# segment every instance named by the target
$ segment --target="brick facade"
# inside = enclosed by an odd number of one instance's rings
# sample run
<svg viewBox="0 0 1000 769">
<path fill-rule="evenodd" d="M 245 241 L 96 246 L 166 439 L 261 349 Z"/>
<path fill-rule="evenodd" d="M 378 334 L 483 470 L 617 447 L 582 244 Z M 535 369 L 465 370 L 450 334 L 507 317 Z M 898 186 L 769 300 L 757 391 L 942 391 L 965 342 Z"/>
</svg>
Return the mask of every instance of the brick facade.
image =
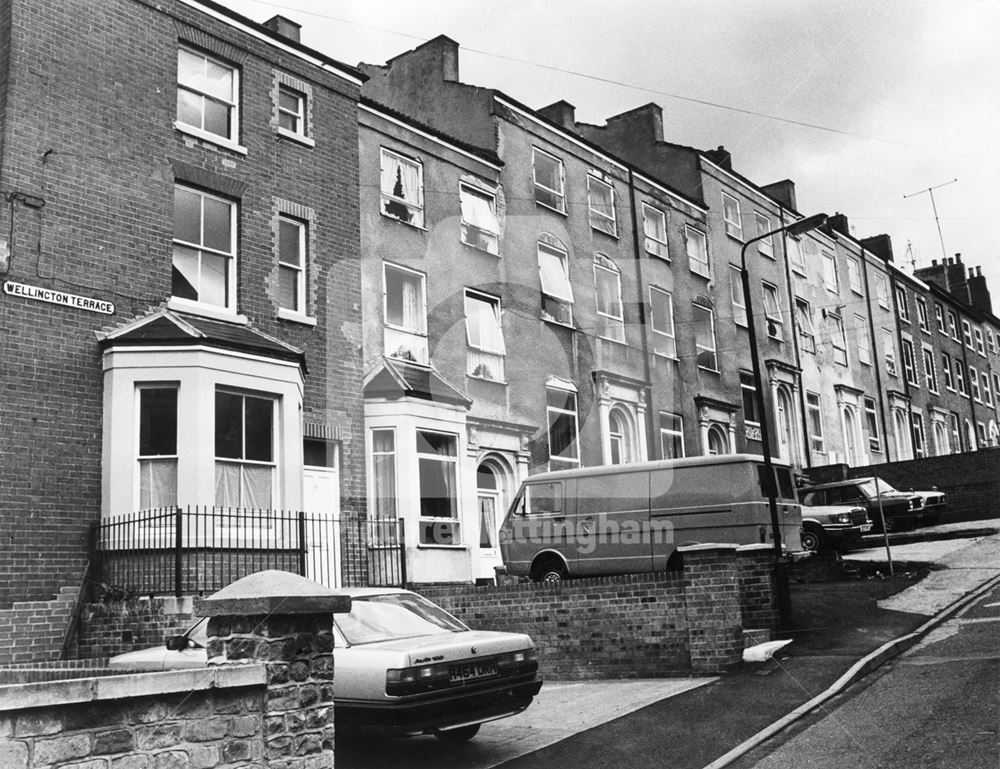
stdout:
<svg viewBox="0 0 1000 769">
<path fill-rule="evenodd" d="M 79 585 L 86 560 L 88 531 L 102 514 L 121 513 L 107 488 L 136 462 L 108 463 L 108 412 L 133 396 L 109 391 L 96 338 L 165 306 L 171 299 L 175 180 L 237 202 L 235 308 L 250 329 L 304 352 L 300 410 L 283 418 L 302 422 L 297 432 L 327 440 L 339 451 L 340 512 L 348 517 L 365 515 L 361 390 L 357 124 L 358 78 L 353 70 L 307 49 L 213 5 L 115 0 L 98 4 L 75 0 L 54 5 L 7 0 L 0 5 L 0 96 L 6 129 L 0 164 L 0 188 L 16 197 L 0 214 L 11 257 L 3 280 L 114 303 L 112 316 L 8 294 L 0 294 L 0 357 L 3 361 L 0 447 L 5 482 L 0 490 L 0 607 L 21 599 L 46 597 L 65 585 Z M 239 80 L 237 148 L 177 129 L 178 49 L 183 44 L 235 66 Z M 275 223 L 278 210 L 304 212 L 310 227 L 303 322 L 279 311 Z M 305 86 L 309 96 L 309 143 L 290 139 L 275 128 L 277 76 Z M 301 499 L 300 470 L 278 480 L 282 499 Z M 283 446 L 297 461 L 301 469 L 301 447 Z M 364 564 L 357 562 L 352 581 L 364 580 Z M 126 499 L 126 512 L 138 506 Z"/>
</svg>

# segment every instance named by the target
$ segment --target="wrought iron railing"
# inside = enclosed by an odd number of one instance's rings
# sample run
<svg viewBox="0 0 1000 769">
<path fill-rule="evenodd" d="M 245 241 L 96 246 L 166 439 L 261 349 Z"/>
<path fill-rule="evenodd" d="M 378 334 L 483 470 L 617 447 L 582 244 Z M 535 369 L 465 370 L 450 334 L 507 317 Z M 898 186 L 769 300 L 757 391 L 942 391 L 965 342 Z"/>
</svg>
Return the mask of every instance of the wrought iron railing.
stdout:
<svg viewBox="0 0 1000 769">
<path fill-rule="evenodd" d="M 93 559 L 95 578 L 111 592 L 137 596 L 205 594 L 219 589 L 248 574 L 267 569 L 287 570 L 331 587 L 353 585 L 406 586 L 405 542 L 401 520 L 373 520 L 335 517 L 298 511 L 251 510 L 193 506 L 164 508 L 105 518 L 96 524 Z"/>
</svg>

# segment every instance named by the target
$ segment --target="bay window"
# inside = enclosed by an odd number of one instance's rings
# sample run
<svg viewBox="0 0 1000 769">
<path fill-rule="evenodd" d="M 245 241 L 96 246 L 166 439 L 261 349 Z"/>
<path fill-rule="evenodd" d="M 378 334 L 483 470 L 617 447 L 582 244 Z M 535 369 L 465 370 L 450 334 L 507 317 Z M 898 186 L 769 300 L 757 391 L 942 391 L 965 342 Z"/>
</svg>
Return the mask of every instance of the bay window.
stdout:
<svg viewBox="0 0 1000 769">
<path fill-rule="evenodd" d="M 148 386 L 139 388 L 139 439 L 138 454 L 139 476 L 139 511 L 176 506 L 177 500 L 177 387 Z"/>
<path fill-rule="evenodd" d="M 274 451 L 274 399 L 263 396 L 217 390 L 215 396 L 215 431 L 216 507 L 251 509 L 271 509 L 274 501 L 275 470 Z"/>
<path fill-rule="evenodd" d="M 420 505 L 420 521 L 419 528 L 421 544 L 444 545 L 460 544 L 458 525 L 457 461 L 458 459 L 457 436 L 425 430 L 416 430 L 416 454 L 418 462 Z"/>
</svg>

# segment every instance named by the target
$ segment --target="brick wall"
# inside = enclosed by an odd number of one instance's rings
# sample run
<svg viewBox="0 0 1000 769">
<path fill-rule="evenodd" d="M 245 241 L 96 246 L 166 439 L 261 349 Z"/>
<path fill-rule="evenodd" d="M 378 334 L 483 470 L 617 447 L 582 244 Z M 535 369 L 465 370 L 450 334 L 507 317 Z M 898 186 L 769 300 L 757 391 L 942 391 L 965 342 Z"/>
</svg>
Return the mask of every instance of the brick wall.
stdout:
<svg viewBox="0 0 1000 769">
<path fill-rule="evenodd" d="M 357 134 L 358 86 L 176 0 L 152 3 L 141 0 L 68 0 L 58 3 L 7 0 L 0 5 L 0 108 L 7 117 L 0 161 L 0 188 L 40 197 L 45 205 L 36 209 L 17 204 L 0 209 L 0 231 L 12 234 L 10 280 L 114 302 L 115 314 L 111 317 L 0 294 L 0 386 L 0 453 L 4 482 L 0 487 L 0 609 L 14 601 L 42 598 L 79 578 L 86 558 L 88 530 L 101 512 L 103 406 L 101 357 L 95 333 L 117 327 L 161 305 L 171 294 L 173 187 L 178 163 L 245 189 L 239 200 L 237 279 L 238 308 L 258 329 L 304 350 L 307 361 L 302 417 L 336 435 L 341 447 L 341 513 L 347 517 L 365 515 L 362 389 Z M 191 138 L 175 129 L 178 40 L 220 49 L 240 67 L 240 138 L 245 154 Z M 315 327 L 278 318 L 275 286 L 278 267 L 273 233 L 277 198 L 309 209 L 313 213 L 307 297 Z M 272 125 L 276 70 L 309 84 L 313 147 L 277 136 Z"/>
<path fill-rule="evenodd" d="M 771 629 L 775 614 L 769 558 L 754 549 L 713 546 L 684 548 L 684 571 L 573 580 L 556 583 L 521 583 L 492 586 L 424 586 L 416 589 L 474 628 L 528 633 L 536 644 L 543 675 L 559 679 L 636 678 L 725 672 L 741 660 L 744 628 Z M 748 603 L 748 619 L 743 619 L 743 601 Z"/>
<path fill-rule="evenodd" d="M 62 590 L 52 601 L 38 601 L 15 602 L 11 608 L 0 611 L 0 664 L 47 661 L 59 659 L 65 635 L 76 600 L 78 590 L 71 588 Z"/>
<path fill-rule="evenodd" d="M 947 495 L 948 509 L 941 522 L 984 519 L 1000 517 L 997 501 L 1000 496 L 1000 448 L 990 447 L 975 451 L 904 461 L 857 467 L 841 465 L 810 469 L 809 475 L 818 482 L 876 475 L 900 490 L 930 490 L 935 487 Z"/>
<path fill-rule="evenodd" d="M 162 644 L 171 636 L 181 634 L 191 627 L 197 620 L 191 599 L 158 598 L 149 600 L 120 601 L 88 604 L 82 609 L 75 647 L 76 656 L 80 659 L 97 659 L 111 657 L 124 652 L 143 649 Z"/>
</svg>

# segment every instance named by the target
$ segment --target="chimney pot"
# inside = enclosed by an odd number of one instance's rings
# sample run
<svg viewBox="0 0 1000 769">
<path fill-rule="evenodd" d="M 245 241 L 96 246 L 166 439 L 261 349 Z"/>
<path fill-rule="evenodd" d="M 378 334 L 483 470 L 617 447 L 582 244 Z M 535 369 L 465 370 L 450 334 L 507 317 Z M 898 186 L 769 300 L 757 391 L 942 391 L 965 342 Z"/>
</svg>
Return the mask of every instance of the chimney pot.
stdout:
<svg viewBox="0 0 1000 769">
<path fill-rule="evenodd" d="M 960 252 L 955 254 L 955 261 L 958 265 L 962 263 L 961 254 Z"/>
<path fill-rule="evenodd" d="M 932 261 L 932 265 L 933 267 L 937 267 L 938 265 L 936 258 L 931 260 Z"/>
</svg>

